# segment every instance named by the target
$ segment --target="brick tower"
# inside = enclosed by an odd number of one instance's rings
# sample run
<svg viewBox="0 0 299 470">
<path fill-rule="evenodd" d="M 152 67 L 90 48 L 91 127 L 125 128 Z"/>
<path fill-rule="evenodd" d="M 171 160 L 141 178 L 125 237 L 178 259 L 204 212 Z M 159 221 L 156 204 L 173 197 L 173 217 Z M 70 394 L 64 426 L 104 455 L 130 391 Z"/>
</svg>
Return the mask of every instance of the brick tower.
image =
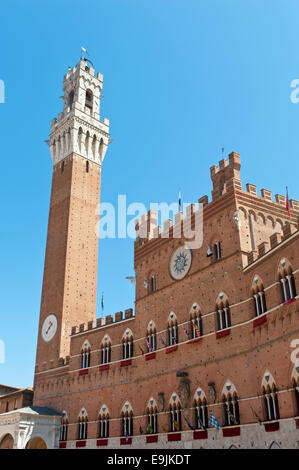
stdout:
<svg viewBox="0 0 299 470">
<path fill-rule="evenodd" d="M 36 360 L 36 372 L 53 368 L 64 358 L 69 355 L 71 326 L 75 324 L 94 321 L 96 316 L 98 241 L 95 228 L 99 217 L 98 205 L 100 200 L 101 166 L 109 143 L 109 119 L 100 120 L 100 104 L 103 76 L 90 67 L 85 59 L 81 59 L 79 63 L 64 76 L 63 87 L 64 97 L 63 112 L 58 115 L 58 119 L 52 119 L 49 143 L 53 165 L 53 174 L 46 250 Z"/>
</svg>

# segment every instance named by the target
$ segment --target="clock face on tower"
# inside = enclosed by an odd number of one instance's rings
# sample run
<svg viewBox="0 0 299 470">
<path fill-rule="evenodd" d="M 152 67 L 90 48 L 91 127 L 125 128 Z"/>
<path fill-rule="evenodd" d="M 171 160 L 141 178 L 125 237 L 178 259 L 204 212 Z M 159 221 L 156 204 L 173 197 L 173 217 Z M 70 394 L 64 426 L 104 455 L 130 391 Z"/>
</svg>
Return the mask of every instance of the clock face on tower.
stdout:
<svg viewBox="0 0 299 470">
<path fill-rule="evenodd" d="M 57 318 L 54 314 L 50 314 L 45 320 L 42 327 L 42 337 L 45 342 L 48 342 L 52 340 L 57 330 Z"/>
<path fill-rule="evenodd" d="M 184 278 L 188 272 L 191 266 L 192 256 L 191 249 L 182 246 L 175 250 L 171 257 L 169 267 L 171 276 L 176 280 L 180 280 Z"/>
</svg>

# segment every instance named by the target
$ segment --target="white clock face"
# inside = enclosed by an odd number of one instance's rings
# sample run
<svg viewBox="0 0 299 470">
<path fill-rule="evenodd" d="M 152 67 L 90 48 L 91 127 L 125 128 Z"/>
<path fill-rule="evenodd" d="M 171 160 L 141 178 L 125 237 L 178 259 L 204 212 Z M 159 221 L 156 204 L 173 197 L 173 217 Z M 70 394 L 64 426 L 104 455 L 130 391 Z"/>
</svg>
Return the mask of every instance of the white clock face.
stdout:
<svg viewBox="0 0 299 470">
<path fill-rule="evenodd" d="M 54 337 L 57 330 L 57 318 L 54 314 L 50 314 L 45 320 L 42 327 L 42 337 L 45 342 L 47 342 L 51 341 L 53 337 Z"/>
<path fill-rule="evenodd" d="M 171 276 L 176 280 L 180 280 L 184 278 L 188 272 L 191 266 L 192 256 L 192 250 L 183 246 L 175 250 L 171 257 L 169 267 Z"/>
</svg>

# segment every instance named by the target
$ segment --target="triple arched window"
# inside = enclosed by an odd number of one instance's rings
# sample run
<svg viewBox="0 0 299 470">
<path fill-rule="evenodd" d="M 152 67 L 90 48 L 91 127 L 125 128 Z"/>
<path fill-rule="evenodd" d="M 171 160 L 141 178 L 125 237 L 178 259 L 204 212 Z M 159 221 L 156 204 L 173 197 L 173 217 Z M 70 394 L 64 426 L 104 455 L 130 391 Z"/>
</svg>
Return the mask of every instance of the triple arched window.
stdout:
<svg viewBox="0 0 299 470">
<path fill-rule="evenodd" d="M 228 328 L 231 326 L 231 319 L 230 306 L 227 298 L 225 294 L 221 292 L 218 297 L 217 302 L 217 326 L 218 330 L 220 330 Z"/>
<path fill-rule="evenodd" d="M 158 411 L 157 406 L 155 400 L 151 398 L 148 405 L 147 410 L 147 414 L 146 433 L 150 434 L 159 432 L 158 431 Z"/>
<path fill-rule="evenodd" d="M 82 409 L 79 416 L 78 421 L 78 440 L 87 439 L 88 431 L 88 419 L 87 415 L 86 410 Z"/>
<path fill-rule="evenodd" d="M 81 351 L 81 369 L 84 369 L 90 367 L 90 346 L 88 342 L 86 341 L 83 345 Z"/>
<path fill-rule="evenodd" d="M 255 276 L 254 279 L 252 288 L 255 311 L 256 316 L 260 316 L 261 315 L 267 311 L 266 300 L 264 289 L 263 285 L 259 277 L 260 276 Z"/>
<path fill-rule="evenodd" d="M 280 277 L 281 288 L 282 292 L 282 296 L 283 302 L 286 302 L 292 299 L 296 296 L 296 289 L 294 277 L 292 270 L 288 263 L 283 259 L 282 261 L 281 259 Z"/>
<path fill-rule="evenodd" d="M 169 316 L 168 323 L 168 329 L 167 327 L 168 335 L 168 342 L 169 346 L 172 346 L 178 344 L 179 339 L 178 334 L 178 328 L 176 314 L 175 316 L 174 312 L 171 312 Z"/>
<path fill-rule="evenodd" d="M 267 385 L 266 387 L 263 387 L 263 394 L 266 412 L 266 418 L 268 421 L 275 420 L 279 419 L 279 409 L 277 392 L 275 384 L 273 382 L 272 386 Z"/>
<path fill-rule="evenodd" d="M 195 338 L 201 336 L 202 336 L 203 332 L 202 323 L 202 319 L 200 310 L 197 304 L 195 302 L 192 307 L 190 313 L 190 322 L 191 338 Z"/>
<path fill-rule="evenodd" d="M 123 407 L 121 415 L 121 435 L 126 438 L 133 435 L 133 411 L 131 406 L 129 402 L 126 402 Z"/>
<path fill-rule="evenodd" d="M 176 394 L 174 394 L 170 402 L 169 409 L 169 421 L 170 431 L 181 431 L 182 427 L 181 412 L 181 405 Z"/>
<path fill-rule="evenodd" d="M 109 436 L 109 421 L 110 421 L 108 408 L 104 405 L 103 405 L 100 412 L 99 417 L 99 423 L 98 434 L 99 438 L 108 438 Z"/>
<path fill-rule="evenodd" d="M 147 332 L 146 341 L 148 352 L 154 351 L 157 349 L 156 336 L 156 329 L 155 325 L 153 321 L 150 321 L 148 325 Z"/>
<path fill-rule="evenodd" d="M 110 362 L 111 362 L 111 343 L 108 338 L 105 341 L 105 338 L 101 346 L 101 364 L 106 364 Z"/>
<path fill-rule="evenodd" d="M 226 426 L 236 425 L 240 423 L 239 408 L 239 401 L 238 397 L 236 393 L 234 393 L 233 396 L 229 393 L 228 395 L 223 397 L 223 404 L 225 423 Z"/>
<path fill-rule="evenodd" d="M 67 441 L 68 429 L 68 419 L 66 414 L 64 413 L 63 412 L 63 416 L 61 421 L 60 432 L 59 440 L 62 441 Z"/>
<path fill-rule="evenodd" d="M 133 337 L 132 332 L 128 329 L 127 329 L 123 337 L 122 342 L 122 359 L 126 359 L 134 357 L 133 356 L 133 348 L 134 344 L 133 341 Z"/>
<path fill-rule="evenodd" d="M 208 427 L 208 409 L 206 399 L 205 397 L 201 398 L 202 392 L 203 391 L 199 390 L 200 396 L 195 398 L 194 402 L 195 420 L 195 424 L 197 429 L 203 429 Z"/>
</svg>

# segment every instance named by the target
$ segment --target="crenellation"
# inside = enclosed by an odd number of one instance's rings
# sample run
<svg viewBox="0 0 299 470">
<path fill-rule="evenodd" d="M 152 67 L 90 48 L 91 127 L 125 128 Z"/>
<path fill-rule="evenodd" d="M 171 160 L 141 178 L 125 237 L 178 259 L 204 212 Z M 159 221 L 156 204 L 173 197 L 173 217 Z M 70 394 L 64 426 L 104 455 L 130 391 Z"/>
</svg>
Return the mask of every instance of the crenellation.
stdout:
<svg viewBox="0 0 299 470">
<path fill-rule="evenodd" d="M 105 325 L 107 325 L 113 323 L 113 315 L 107 315 L 105 318 Z"/>
<path fill-rule="evenodd" d="M 198 199 L 198 204 L 202 204 L 204 206 L 209 204 L 208 197 L 209 196 L 206 195 L 202 196 L 202 197 Z"/>
<path fill-rule="evenodd" d="M 282 235 L 280 233 L 276 232 L 270 236 L 270 245 L 271 249 L 275 247 L 277 245 L 282 241 Z"/>
<path fill-rule="evenodd" d="M 105 321 L 103 317 L 99 317 L 101 318 L 97 318 L 96 323 L 96 327 L 98 328 L 104 326 Z"/>
<path fill-rule="evenodd" d="M 123 312 L 121 311 L 116 313 L 115 314 L 115 322 L 118 322 L 123 320 Z"/>
<path fill-rule="evenodd" d="M 131 307 L 130 309 L 126 309 L 125 312 L 125 319 L 128 319 L 133 317 L 133 310 Z"/>
<path fill-rule="evenodd" d="M 272 199 L 272 191 L 270 191 L 266 189 L 261 189 L 261 194 L 262 198 L 263 198 L 268 201 L 273 202 Z"/>
<path fill-rule="evenodd" d="M 254 196 L 257 196 L 257 189 L 256 185 L 255 185 L 251 183 L 247 183 L 246 186 L 247 192 Z"/>
<path fill-rule="evenodd" d="M 285 196 L 278 194 L 277 195 L 276 193 L 275 198 L 276 203 L 281 205 L 285 206 L 286 202 L 286 200 Z"/>
<path fill-rule="evenodd" d="M 267 241 L 265 241 L 261 243 L 258 246 L 258 255 L 259 257 L 264 255 L 269 249 L 269 242 Z"/>
</svg>

